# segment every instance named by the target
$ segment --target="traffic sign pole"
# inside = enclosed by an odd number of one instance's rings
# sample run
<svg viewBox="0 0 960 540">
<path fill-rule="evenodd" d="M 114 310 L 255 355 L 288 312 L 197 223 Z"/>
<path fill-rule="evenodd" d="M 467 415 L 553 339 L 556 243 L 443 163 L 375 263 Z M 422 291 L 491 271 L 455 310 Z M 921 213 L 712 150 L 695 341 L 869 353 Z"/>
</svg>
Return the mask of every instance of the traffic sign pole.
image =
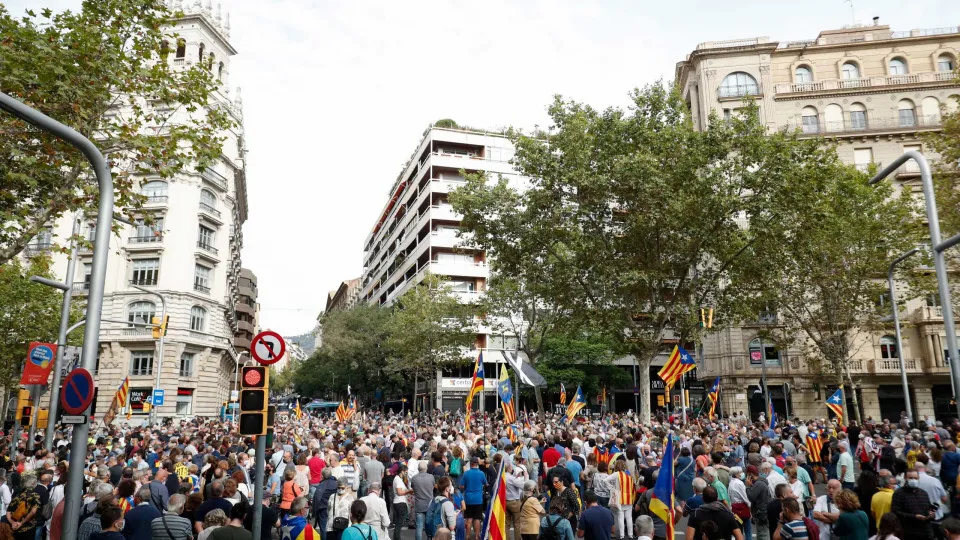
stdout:
<svg viewBox="0 0 960 540">
<path fill-rule="evenodd" d="M 254 510 L 252 522 L 252 529 L 255 538 L 259 538 L 262 525 L 263 495 L 264 491 L 264 487 L 266 443 L 266 435 L 257 436 L 255 455 L 255 475 Z"/>
</svg>

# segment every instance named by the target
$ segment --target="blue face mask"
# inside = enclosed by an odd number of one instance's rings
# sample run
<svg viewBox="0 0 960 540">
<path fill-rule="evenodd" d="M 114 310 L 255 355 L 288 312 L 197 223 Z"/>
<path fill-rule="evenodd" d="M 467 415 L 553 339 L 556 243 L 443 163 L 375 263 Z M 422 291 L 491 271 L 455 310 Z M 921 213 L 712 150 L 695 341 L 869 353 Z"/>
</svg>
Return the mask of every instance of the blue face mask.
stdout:
<svg viewBox="0 0 960 540">
<path fill-rule="evenodd" d="M 768 474 L 769 473 L 760 473 L 760 477 L 762 478 L 766 478 Z"/>
</svg>

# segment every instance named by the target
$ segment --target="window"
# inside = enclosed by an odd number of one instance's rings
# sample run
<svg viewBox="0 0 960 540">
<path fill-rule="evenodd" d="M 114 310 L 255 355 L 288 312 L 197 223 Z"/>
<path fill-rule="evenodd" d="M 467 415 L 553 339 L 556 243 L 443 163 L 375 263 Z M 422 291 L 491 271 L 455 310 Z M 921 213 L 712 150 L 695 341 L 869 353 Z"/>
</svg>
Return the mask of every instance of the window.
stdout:
<svg viewBox="0 0 960 540">
<path fill-rule="evenodd" d="M 131 363 L 130 374 L 134 376 L 145 376 L 152 375 L 153 369 L 153 361 L 154 359 L 152 351 L 133 351 L 131 354 Z"/>
<path fill-rule="evenodd" d="M 860 103 L 853 103 L 850 107 L 850 124 L 849 128 L 855 130 L 862 130 L 867 128 L 867 115 L 865 106 Z"/>
<path fill-rule="evenodd" d="M 183 39 L 178 39 L 176 52 L 175 57 L 181 59 L 185 57 L 186 41 Z"/>
<path fill-rule="evenodd" d="M 803 107 L 802 114 L 802 129 L 803 133 L 819 133 L 819 122 L 817 109 L 811 106 Z"/>
<path fill-rule="evenodd" d="M 144 183 L 141 187 L 141 193 L 147 197 L 147 202 L 166 202 L 167 198 L 167 183 L 162 181 L 151 181 Z"/>
<path fill-rule="evenodd" d="M 441 263 L 462 264 L 467 264 L 471 265 L 475 264 L 473 255 L 456 253 L 451 253 L 441 252 L 436 254 L 436 261 Z"/>
<path fill-rule="evenodd" d="M 488 348 L 498 350 L 517 350 L 519 347 L 519 342 L 517 337 L 509 335 L 489 335 L 489 341 Z"/>
<path fill-rule="evenodd" d="M 860 75 L 859 68 L 857 64 L 853 62 L 848 62 L 843 64 L 842 69 L 842 78 L 846 80 L 859 79 Z"/>
<path fill-rule="evenodd" d="M 215 55 L 212 51 L 209 55 L 207 63 L 207 68 L 208 70 L 212 71 L 213 66 L 215 63 Z"/>
<path fill-rule="evenodd" d="M 159 265 L 160 258 L 153 258 L 149 259 L 136 259 L 132 261 L 132 266 L 131 283 L 137 285 L 156 285 L 158 281 Z"/>
<path fill-rule="evenodd" d="M 749 74 L 744 72 L 735 72 L 725 76 L 719 89 L 719 95 L 721 98 L 726 97 L 740 97 L 750 95 L 759 95 L 760 93 L 756 79 Z"/>
<path fill-rule="evenodd" d="M 205 326 L 206 311 L 203 307 L 195 306 L 191 310 L 190 329 L 196 331 L 203 331 Z"/>
<path fill-rule="evenodd" d="M 199 226 L 198 241 L 198 246 L 202 248 L 210 250 L 212 248 L 213 248 L 215 231 L 208 227 L 201 225 Z"/>
<path fill-rule="evenodd" d="M 193 376 L 194 370 L 194 365 L 195 353 L 189 352 L 183 352 L 180 359 L 180 364 L 179 375 L 182 377 L 189 377 Z"/>
<path fill-rule="evenodd" d="M 149 301 L 138 301 L 131 304 L 128 309 L 128 321 L 132 323 L 151 323 L 153 318 L 156 316 L 156 308 L 154 303 Z M 136 327 L 131 325 L 132 328 L 139 329 L 145 329 L 148 327 Z"/>
<path fill-rule="evenodd" d="M 192 411 L 193 389 L 182 388 L 178 388 L 176 399 L 176 414 L 184 416 L 192 416 Z"/>
<path fill-rule="evenodd" d="M 895 337 L 887 335 L 880 338 L 880 343 L 881 359 L 894 359 L 899 358 Z"/>
<path fill-rule="evenodd" d="M 905 172 L 910 173 L 920 173 L 920 168 L 916 161 L 910 160 L 904 164 L 903 168 Z M 902 151 L 905 153 L 910 151 L 914 151 L 918 153 L 922 153 L 922 145 L 918 144 L 914 144 L 910 145 L 903 145 Z"/>
<path fill-rule="evenodd" d="M 928 96 L 921 101 L 922 120 L 921 125 L 932 126 L 941 124 L 940 103 L 936 97 Z"/>
<path fill-rule="evenodd" d="M 161 242 L 163 234 L 163 224 L 164 218 L 162 216 L 153 218 L 149 225 L 143 218 L 139 218 L 134 221 L 135 230 L 129 241 L 135 243 L 144 243 Z"/>
<path fill-rule="evenodd" d="M 873 157 L 872 148 L 858 148 L 854 150 L 854 161 L 856 169 L 862 172 L 867 172 L 870 166 L 873 162 Z"/>
<path fill-rule="evenodd" d="M 85 236 L 86 240 L 91 241 L 89 242 L 94 242 L 96 238 L 96 231 L 97 229 L 96 222 L 90 222 L 87 224 Z"/>
<path fill-rule="evenodd" d="M 779 351 L 771 339 L 764 339 L 761 344 L 761 339 L 756 338 L 749 343 L 750 364 L 760 366 L 762 361 L 768 365 L 781 366 L 781 356 Z"/>
<path fill-rule="evenodd" d="M 205 44 L 201 42 L 199 46 L 198 57 L 198 62 L 201 63 L 203 62 L 205 50 Z"/>
<path fill-rule="evenodd" d="M 812 70 L 807 66 L 798 66 L 795 71 L 795 83 L 799 84 L 813 82 L 813 77 Z"/>
<path fill-rule="evenodd" d="M 842 131 L 844 126 L 843 115 L 843 110 L 841 106 L 835 103 L 825 106 L 824 113 L 823 123 L 826 131 L 831 132 Z"/>
<path fill-rule="evenodd" d="M 83 266 L 83 278 L 82 287 L 84 291 L 88 291 L 90 287 L 92 276 L 92 264 L 85 263 Z"/>
<path fill-rule="evenodd" d="M 447 282 L 450 287 L 452 291 L 459 292 L 473 292 L 477 289 L 474 281 L 458 280 L 452 280 Z"/>
<path fill-rule="evenodd" d="M 910 99 L 905 99 L 898 102 L 899 122 L 900 127 L 911 127 L 916 126 L 916 115 L 914 103 Z"/>
<path fill-rule="evenodd" d="M 218 80 L 223 81 L 223 78 L 225 66 L 223 62 L 220 62 L 218 68 Z"/>
<path fill-rule="evenodd" d="M 925 297 L 925 305 L 928 307 L 941 307 L 941 300 L 939 294 L 930 294 Z"/>
<path fill-rule="evenodd" d="M 951 55 L 947 54 L 941 54 L 937 60 L 937 70 L 941 72 L 952 72 L 955 68 L 954 59 Z"/>
<path fill-rule="evenodd" d="M 202 265 L 196 264 L 195 269 L 194 290 L 206 293 L 210 293 L 211 275 L 211 269 Z"/>
<path fill-rule="evenodd" d="M 217 199 L 215 195 L 209 190 L 203 189 L 200 196 L 200 203 L 201 207 L 205 207 L 209 210 L 216 210 L 217 206 Z"/>
<path fill-rule="evenodd" d="M 906 63 L 903 59 L 899 58 L 895 58 L 890 60 L 889 65 L 889 75 L 893 76 L 900 75 L 904 75 L 908 72 Z"/>
</svg>

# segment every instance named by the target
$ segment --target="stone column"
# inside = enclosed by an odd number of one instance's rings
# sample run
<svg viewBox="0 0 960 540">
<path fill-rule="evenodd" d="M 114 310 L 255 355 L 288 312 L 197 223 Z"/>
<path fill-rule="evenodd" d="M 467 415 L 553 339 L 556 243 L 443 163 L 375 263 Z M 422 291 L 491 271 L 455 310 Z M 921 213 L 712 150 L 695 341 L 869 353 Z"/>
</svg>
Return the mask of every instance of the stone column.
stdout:
<svg viewBox="0 0 960 540">
<path fill-rule="evenodd" d="M 864 418 L 871 417 L 876 420 L 881 418 L 881 413 L 878 395 L 878 384 L 865 383 L 860 385 L 861 392 L 860 397 L 863 408 Z"/>
<path fill-rule="evenodd" d="M 916 403 L 914 403 L 914 408 L 915 414 L 919 417 L 934 415 L 934 406 L 931 386 L 927 384 L 917 384 L 913 386 Z"/>
</svg>

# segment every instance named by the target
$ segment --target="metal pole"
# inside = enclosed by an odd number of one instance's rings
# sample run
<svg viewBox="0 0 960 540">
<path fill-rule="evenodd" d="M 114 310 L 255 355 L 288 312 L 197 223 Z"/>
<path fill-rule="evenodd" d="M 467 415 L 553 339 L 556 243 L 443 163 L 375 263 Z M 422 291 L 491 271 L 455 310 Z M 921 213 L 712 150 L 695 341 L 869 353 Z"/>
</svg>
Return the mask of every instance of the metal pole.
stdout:
<svg viewBox="0 0 960 540">
<path fill-rule="evenodd" d="M 64 140 L 81 151 L 91 164 L 97 178 L 99 190 L 98 213 L 98 223 L 110 223 L 113 217 L 114 199 L 113 182 L 109 168 L 101 152 L 91 141 L 74 130 L 13 98 L 0 91 L 0 108 L 35 126 Z M 98 350 L 101 314 L 110 238 L 110 226 L 97 227 L 92 264 L 90 289 L 88 298 L 82 354 L 82 366 L 92 372 L 95 366 Z M 83 471 L 87 453 L 88 424 L 75 425 L 72 434 L 68 480 L 65 495 L 64 523 L 74 524 L 79 521 L 82 498 Z M 78 527 L 64 527 L 62 540 L 77 540 Z"/>
<path fill-rule="evenodd" d="M 154 390 L 154 396 L 157 389 L 160 389 L 164 350 L 164 338 L 165 330 L 163 326 L 166 316 L 166 303 L 165 296 L 155 291 L 149 290 L 137 285 L 133 285 L 132 287 L 148 294 L 152 294 L 160 298 L 161 304 L 161 312 L 159 320 L 162 329 L 160 333 L 158 348 L 158 356 L 156 368 L 156 380 Z M 153 403 L 151 410 L 151 422 L 154 426 L 157 424 L 158 412 L 157 404 Z M 153 400 L 153 396 L 151 396 L 151 404 Z"/>
<path fill-rule="evenodd" d="M 36 425 L 39 417 L 39 407 L 42 390 L 41 392 L 42 385 L 31 385 L 31 419 L 28 431 L 27 450 L 31 452 L 34 450 L 35 444 Z"/>
<path fill-rule="evenodd" d="M 687 422 L 687 411 L 686 409 L 687 405 L 686 401 L 685 382 L 685 374 L 680 376 L 681 390 L 681 401 L 682 415 L 684 426 Z"/>
<path fill-rule="evenodd" d="M 44 449 L 49 452 L 53 445 L 55 422 L 57 415 L 60 396 L 61 374 L 64 352 L 67 342 L 69 320 L 70 316 L 75 269 L 78 250 L 76 243 L 76 238 L 80 231 L 80 218 L 76 216 L 74 222 L 71 240 L 71 253 L 67 263 L 66 278 L 64 282 L 66 286 L 63 292 L 62 307 L 58 343 L 48 410 L 48 420 L 44 440 Z"/>
<path fill-rule="evenodd" d="M 952 302 L 944 256 L 942 251 L 940 226 L 931 173 L 927 161 L 921 153 L 909 150 L 877 174 L 869 183 L 874 184 L 894 173 L 898 168 L 911 159 L 917 162 L 920 171 L 934 263 L 943 313 L 943 319 L 950 359 L 949 363 L 952 387 L 955 398 L 959 396 L 958 389 L 960 382 L 960 353 L 958 349 L 955 323 L 952 308 Z M 960 417 L 960 400 L 955 399 L 958 414 Z"/>
<path fill-rule="evenodd" d="M 254 511 L 252 521 L 252 530 L 256 532 L 256 539 L 260 535 L 262 520 L 264 481 L 265 458 L 266 450 L 266 435 L 257 436 L 255 453 L 256 465 L 254 493 Z"/>
<path fill-rule="evenodd" d="M 901 262 L 919 251 L 915 248 L 895 259 L 890 265 L 888 273 L 888 280 L 889 292 L 893 313 L 893 321 L 895 328 L 895 335 L 898 359 L 906 410 L 909 419 L 915 424 L 916 420 L 914 417 L 909 393 L 909 389 L 905 367 L 899 318 L 894 279 L 895 267 Z"/>
<path fill-rule="evenodd" d="M 635 403 L 634 412 L 635 414 L 639 414 L 639 390 L 638 383 L 637 360 L 634 355 L 634 360 L 632 372 L 633 372 L 634 392 L 634 399 Z"/>
<path fill-rule="evenodd" d="M 19 400 L 19 396 L 8 399 L 7 404 L 7 410 L 11 410 L 11 401 L 13 404 L 14 410 L 13 408 L 14 425 L 10 435 L 11 442 L 10 457 L 11 461 L 16 462 L 17 444 L 17 433 L 19 425 L 19 420 L 16 416 L 16 404 Z"/>
<path fill-rule="evenodd" d="M 771 408 L 771 401 L 769 389 L 767 382 L 767 375 L 765 353 L 763 340 L 763 336 L 758 336 L 760 344 L 760 356 L 762 371 L 762 381 L 765 404 L 765 409 L 764 414 L 766 415 L 770 414 Z M 773 420 L 772 416 L 766 420 L 772 425 Z"/>
</svg>

